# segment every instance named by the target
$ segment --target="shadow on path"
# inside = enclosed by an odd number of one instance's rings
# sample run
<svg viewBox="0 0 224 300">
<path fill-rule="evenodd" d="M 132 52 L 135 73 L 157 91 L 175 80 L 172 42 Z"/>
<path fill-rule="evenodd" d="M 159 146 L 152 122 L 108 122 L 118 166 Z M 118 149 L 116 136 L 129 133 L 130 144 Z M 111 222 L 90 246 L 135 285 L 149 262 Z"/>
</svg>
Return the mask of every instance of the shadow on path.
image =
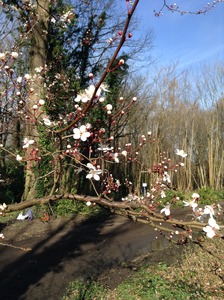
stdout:
<svg viewBox="0 0 224 300">
<path fill-rule="evenodd" d="M 164 241 L 155 240 L 155 233 L 148 225 L 136 224 L 125 218 L 116 216 L 110 216 L 105 220 L 91 223 L 89 222 L 78 225 L 73 222 L 69 225 L 69 223 L 64 223 L 49 235 L 42 237 L 32 237 L 16 243 L 21 247 L 32 247 L 31 251 L 25 253 L 17 249 L 0 246 L 0 262 L 1 268 L 0 279 L 0 299 L 14 300 L 27 299 L 37 300 L 42 299 L 54 300 L 61 299 L 69 282 L 77 278 L 81 278 L 85 279 L 98 277 L 102 271 L 118 265 L 124 261 L 130 260 L 139 255 L 144 254 L 159 247 L 164 246 Z"/>
</svg>

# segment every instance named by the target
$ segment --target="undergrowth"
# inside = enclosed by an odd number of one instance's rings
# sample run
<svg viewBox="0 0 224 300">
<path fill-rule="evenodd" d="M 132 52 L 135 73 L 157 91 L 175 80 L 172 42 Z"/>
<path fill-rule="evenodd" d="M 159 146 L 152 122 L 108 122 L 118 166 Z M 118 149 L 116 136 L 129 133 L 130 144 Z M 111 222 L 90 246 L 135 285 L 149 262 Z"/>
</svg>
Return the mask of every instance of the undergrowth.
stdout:
<svg viewBox="0 0 224 300">
<path fill-rule="evenodd" d="M 187 248 L 182 258 L 178 264 L 168 266 L 164 263 L 160 263 L 156 265 L 149 264 L 142 267 L 132 274 L 115 288 L 111 289 L 105 287 L 97 281 L 89 281 L 85 283 L 79 280 L 74 281 L 69 285 L 62 300 L 149 300 L 213 300 L 222 300 L 224 293 L 224 240 L 218 240 L 206 241 L 202 246 L 196 245 Z"/>
</svg>

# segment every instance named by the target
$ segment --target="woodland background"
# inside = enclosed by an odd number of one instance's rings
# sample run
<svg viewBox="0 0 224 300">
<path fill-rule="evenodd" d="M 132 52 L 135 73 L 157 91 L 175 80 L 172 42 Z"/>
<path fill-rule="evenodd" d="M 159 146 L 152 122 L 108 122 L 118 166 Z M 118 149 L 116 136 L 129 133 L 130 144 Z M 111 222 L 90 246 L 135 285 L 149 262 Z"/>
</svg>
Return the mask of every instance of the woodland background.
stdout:
<svg viewBox="0 0 224 300">
<path fill-rule="evenodd" d="M 8 203 L 19 202 L 21 198 L 41 197 L 60 192 L 83 193 L 94 194 L 76 160 L 68 155 L 59 160 L 62 150 L 68 141 L 69 130 L 61 135 L 61 146 L 52 131 L 38 123 L 32 124 L 27 121 L 27 115 L 34 115 L 33 107 L 39 99 L 45 99 L 45 114 L 52 120 L 59 120 L 65 127 L 74 117 L 75 98 L 80 90 L 87 88 L 90 81 L 88 74 L 93 73 L 95 78 L 99 78 L 112 55 L 120 36 L 119 31 L 126 20 L 122 11 L 114 16 L 116 9 L 116 1 L 47 1 L 41 0 L 35 1 L 17 1 L 0 1 L 0 27 L 1 53 L 6 53 L 7 59 L 1 60 L 0 85 L 0 142 L 7 151 L 0 151 L 0 201 Z M 223 190 L 224 182 L 224 115 L 223 80 L 224 66 L 222 61 L 218 61 L 212 65 L 203 65 L 200 70 L 178 70 L 178 63 L 158 68 L 150 55 L 150 50 L 153 45 L 154 36 L 153 28 L 142 41 L 136 40 L 131 33 L 113 64 L 115 67 L 120 59 L 124 59 L 124 65 L 109 73 L 105 80 L 109 92 L 103 105 L 91 110 L 84 120 L 95 125 L 95 130 L 104 127 L 109 137 L 114 135 L 114 140 L 106 145 L 117 149 L 131 142 L 133 149 L 138 149 L 141 137 L 150 131 L 153 141 L 144 145 L 138 155 L 138 160 L 132 160 L 117 164 L 108 164 L 107 169 L 122 183 L 127 177 L 139 193 L 144 182 L 149 185 L 154 175 L 151 171 L 159 157 L 165 156 L 173 160 L 176 149 L 183 149 L 189 154 L 184 167 L 177 175 L 173 175 L 173 189 L 188 191 L 204 188 Z M 28 137 L 38 137 L 42 160 L 27 169 L 27 163 L 16 161 L 15 154 L 23 154 L 23 140 Z M 104 114 L 104 103 L 113 104 L 113 114 L 110 118 Z M 24 79 L 25 73 L 36 77 L 36 81 L 28 86 Z M 121 114 L 122 106 L 128 106 L 134 97 L 138 98 L 132 107 Z M 138 19 L 132 19 L 129 32 L 138 27 Z M 20 54 L 16 60 L 9 56 L 10 51 L 15 51 Z M 127 192 L 124 186 L 118 196 L 122 198 Z M 120 97 L 124 97 L 124 102 L 119 102 Z M 36 69 L 43 66 L 40 72 Z"/>
</svg>

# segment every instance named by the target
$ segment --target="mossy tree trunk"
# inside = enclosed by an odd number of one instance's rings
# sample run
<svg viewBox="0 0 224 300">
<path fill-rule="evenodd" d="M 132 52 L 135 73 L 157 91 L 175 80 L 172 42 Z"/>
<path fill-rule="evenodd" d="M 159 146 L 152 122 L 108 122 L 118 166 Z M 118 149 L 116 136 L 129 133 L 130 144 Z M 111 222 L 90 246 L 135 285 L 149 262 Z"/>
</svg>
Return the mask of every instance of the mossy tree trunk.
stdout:
<svg viewBox="0 0 224 300">
<path fill-rule="evenodd" d="M 33 106 L 38 104 L 39 100 L 45 96 L 44 79 L 41 74 L 36 71 L 36 68 L 44 69 L 46 64 L 47 48 L 47 44 L 48 38 L 47 34 L 48 30 L 49 14 L 49 5 L 50 1 L 46 0 L 39 0 L 36 4 L 36 8 L 35 13 L 30 12 L 30 17 L 32 29 L 31 45 L 30 50 L 30 74 L 34 79 L 29 87 L 33 89 L 33 92 L 29 94 L 28 111 L 31 117 L 26 123 L 26 133 L 25 137 L 36 141 L 35 142 L 38 146 L 38 128 L 36 120 L 31 121 L 34 111 Z M 31 199 L 37 197 L 36 193 L 37 175 L 35 171 L 35 163 L 31 161 L 28 161 L 25 176 L 25 187 L 23 196 L 23 200 Z"/>
</svg>

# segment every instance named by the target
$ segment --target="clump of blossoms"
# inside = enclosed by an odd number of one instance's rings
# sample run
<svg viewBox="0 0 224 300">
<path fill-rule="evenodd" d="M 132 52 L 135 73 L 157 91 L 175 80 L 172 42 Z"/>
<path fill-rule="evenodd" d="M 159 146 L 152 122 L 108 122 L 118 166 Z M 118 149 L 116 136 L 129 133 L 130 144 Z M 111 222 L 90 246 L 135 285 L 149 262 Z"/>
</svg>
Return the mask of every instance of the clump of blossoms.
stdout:
<svg viewBox="0 0 224 300">
<path fill-rule="evenodd" d="M 96 89 L 95 85 L 90 85 L 85 91 L 81 91 L 77 96 L 76 95 L 75 102 L 79 103 L 80 102 L 84 103 L 88 102 L 92 98 L 94 93 Z M 100 87 L 98 89 L 95 96 L 97 98 L 99 98 L 102 92 L 109 92 L 109 91 L 104 83 L 102 83 Z"/>
</svg>

